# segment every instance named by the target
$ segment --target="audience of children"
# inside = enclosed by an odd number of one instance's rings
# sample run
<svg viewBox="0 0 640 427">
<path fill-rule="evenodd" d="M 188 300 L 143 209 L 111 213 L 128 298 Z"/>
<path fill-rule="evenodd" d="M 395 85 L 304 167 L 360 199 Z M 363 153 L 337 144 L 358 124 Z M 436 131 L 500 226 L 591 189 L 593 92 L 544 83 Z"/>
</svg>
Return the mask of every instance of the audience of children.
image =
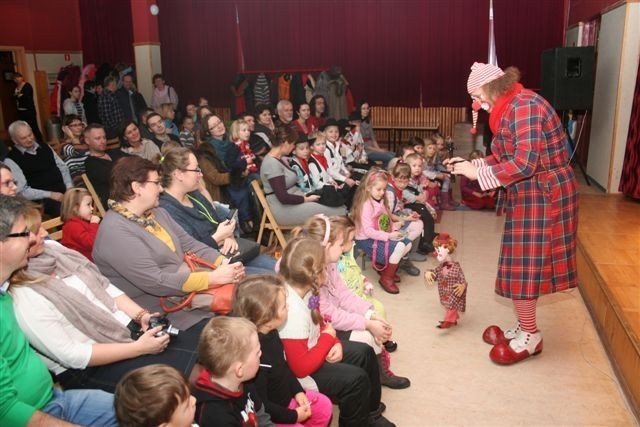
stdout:
<svg viewBox="0 0 640 427">
<path fill-rule="evenodd" d="M 339 409 L 339 425 L 350 426 L 394 426 L 382 414 L 385 408 L 381 401 L 380 375 L 374 351 L 369 345 L 348 340 L 342 341 L 336 338 L 336 331 L 331 324 L 331 319 L 321 316 L 319 291 L 327 280 L 325 256 L 325 249 L 319 241 L 307 238 L 295 238 L 288 243 L 282 255 L 280 270 L 285 282 L 288 312 L 287 322 L 279 329 L 288 365 L 304 386 L 314 387 L 337 402 Z"/>
<path fill-rule="evenodd" d="M 336 264 L 343 252 L 343 245 L 350 230 L 343 221 L 336 217 L 329 218 L 325 215 L 319 214 L 305 221 L 304 226 L 294 229 L 293 234 L 314 239 L 321 242 L 325 253 L 325 263 L 326 283 L 319 290 L 319 308 L 322 315 L 331 319 L 332 325 L 337 331 L 337 337 L 344 341 L 348 340 L 365 343 L 372 347 L 377 357 L 379 367 L 381 384 L 394 389 L 402 389 L 410 386 L 410 381 L 406 378 L 394 375 L 390 368 L 390 357 L 386 349 L 382 348 L 382 343 L 389 341 L 392 335 L 392 326 L 374 310 L 373 305 L 352 293 L 346 286 L 340 275 Z"/>
<path fill-rule="evenodd" d="M 79 252 L 91 261 L 94 261 L 91 254 L 100 222 L 100 218 L 94 214 L 93 204 L 93 200 L 88 190 L 81 188 L 73 188 L 66 191 L 63 198 L 61 206 L 61 220 L 64 224 L 62 228 L 62 236 L 61 243 L 65 246 Z"/>
<path fill-rule="evenodd" d="M 477 180 L 471 180 L 463 175 L 460 175 L 460 189 L 462 197 L 462 203 L 470 209 L 495 209 L 496 203 L 496 190 L 483 191 L 480 187 L 480 185 Z M 484 158 L 482 151 L 478 150 L 473 150 L 469 156 L 469 160 L 480 159 Z"/>
<path fill-rule="evenodd" d="M 233 315 L 243 317 L 254 323 L 257 329 L 262 353 L 260 359 L 261 367 L 254 381 L 257 392 L 273 422 L 281 424 L 311 427 L 327 427 L 332 415 L 332 403 L 326 396 L 313 390 L 304 390 L 300 383 L 287 364 L 284 353 L 284 348 L 277 329 L 283 326 L 287 321 L 288 309 L 286 301 L 287 296 L 282 278 L 274 275 L 255 275 L 244 280 L 236 287 L 233 305 Z"/>
<path fill-rule="evenodd" d="M 180 129 L 179 137 L 181 145 L 188 148 L 191 148 L 195 146 L 195 140 L 194 129 L 195 127 L 194 116 L 190 115 L 185 115 L 182 119 L 180 123 L 179 129 Z"/>
</svg>

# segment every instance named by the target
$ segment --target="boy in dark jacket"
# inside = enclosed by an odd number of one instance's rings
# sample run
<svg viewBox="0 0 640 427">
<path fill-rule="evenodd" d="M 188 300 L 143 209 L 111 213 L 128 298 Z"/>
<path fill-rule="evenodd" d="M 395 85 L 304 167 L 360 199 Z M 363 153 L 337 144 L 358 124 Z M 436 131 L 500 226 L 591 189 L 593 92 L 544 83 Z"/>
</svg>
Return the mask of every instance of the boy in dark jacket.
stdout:
<svg viewBox="0 0 640 427">
<path fill-rule="evenodd" d="M 254 378 L 259 370 L 261 351 L 256 328 L 254 324 L 243 318 L 225 317 L 221 316 L 212 319 L 202 331 L 198 348 L 199 361 L 204 368 L 200 373 L 194 387 L 193 393 L 196 398 L 196 422 L 203 426 L 215 425 L 217 426 L 260 427 L 273 425 L 253 387 L 245 382 Z"/>
</svg>

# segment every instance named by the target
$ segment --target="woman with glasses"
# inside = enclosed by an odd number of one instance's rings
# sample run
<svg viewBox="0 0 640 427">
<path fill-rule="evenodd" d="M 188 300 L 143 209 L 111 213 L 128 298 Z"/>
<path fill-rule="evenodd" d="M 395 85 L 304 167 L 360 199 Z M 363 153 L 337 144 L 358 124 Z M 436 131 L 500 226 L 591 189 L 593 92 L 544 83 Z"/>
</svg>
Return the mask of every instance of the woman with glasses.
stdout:
<svg viewBox="0 0 640 427">
<path fill-rule="evenodd" d="M 271 257 L 260 254 L 260 246 L 253 241 L 235 236 L 236 224 L 236 218 L 229 218 L 229 211 L 224 206 L 209 199 L 202 191 L 202 172 L 198 166 L 197 160 L 193 153 L 187 148 L 176 148 L 165 153 L 160 166 L 164 191 L 160 196 L 160 207 L 166 210 L 177 223 L 190 235 L 197 240 L 220 251 L 224 255 L 228 257 L 238 256 L 245 264 L 247 273 L 254 274 L 274 274 L 275 260 Z"/>
<path fill-rule="evenodd" d="M 0 194 L 8 196 L 15 197 L 17 193 L 17 183 L 13 176 L 11 169 L 6 165 L 0 161 Z"/>
<path fill-rule="evenodd" d="M 68 93 L 69 97 L 63 101 L 63 110 L 65 117 L 69 115 L 75 115 L 79 117 L 83 123 L 87 122 L 83 105 L 81 101 L 82 94 L 79 86 L 74 86 Z"/>
<path fill-rule="evenodd" d="M 29 247 L 27 268 L 12 275 L 9 289 L 17 322 L 40 357 L 64 389 L 95 388 L 113 392 L 119 379 L 130 370 L 153 363 L 168 364 L 188 375 L 197 360 L 196 347 L 200 330 L 196 327 L 175 336 L 160 333 L 160 327 L 150 328 L 150 318 L 156 314 L 144 309 L 102 275 L 96 266 L 79 253 L 51 240 L 45 240 L 47 233 L 41 224 L 42 218 L 36 205 L 31 205 L 24 214 L 27 230 L 35 236 L 35 243 Z M 201 321 L 200 328 L 207 321 Z"/>
<path fill-rule="evenodd" d="M 122 146 L 121 150 L 127 154 L 134 155 L 144 158 L 151 161 L 156 161 L 160 156 L 160 150 L 154 142 L 150 140 L 142 138 L 140 131 L 136 123 L 131 120 L 127 120 L 122 123 L 122 129 L 119 136 Z"/>
<path fill-rule="evenodd" d="M 111 199 L 97 235 L 92 255 L 102 274 L 140 306 L 152 313 L 161 312 L 160 297 L 186 297 L 189 293 L 206 290 L 209 286 L 239 282 L 246 275 L 242 262 L 230 262 L 218 251 L 196 240 L 185 232 L 164 209 L 157 209 L 162 188 L 162 184 L 155 164 L 138 156 L 130 156 L 119 160 L 113 167 L 111 178 Z M 208 311 L 198 310 L 187 311 L 181 310 L 168 315 L 171 323 L 180 330 L 188 329 L 213 314 Z M 190 252 L 218 266 L 215 270 L 192 272 L 184 261 L 184 254 Z"/>
<path fill-rule="evenodd" d="M 241 152 L 237 146 L 227 138 L 225 125 L 221 118 L 216 115 L 207 115 L 203 120 L 202 131 L 202 137 L 205 144 L 211 145 L 214 149 L 218 157 L 222 162 L 226 171 L 230 172 L 230 182 L 226 189 L 227 193 L 233 204 L 238 210 L 238 218 L 240 222 L 240 227 L 243 233 L 250 234 L 253 228 L 249 184 L 246 178 L 243 174 L 247 166 L 246 160 L 242 158 Z"/>
</svg>

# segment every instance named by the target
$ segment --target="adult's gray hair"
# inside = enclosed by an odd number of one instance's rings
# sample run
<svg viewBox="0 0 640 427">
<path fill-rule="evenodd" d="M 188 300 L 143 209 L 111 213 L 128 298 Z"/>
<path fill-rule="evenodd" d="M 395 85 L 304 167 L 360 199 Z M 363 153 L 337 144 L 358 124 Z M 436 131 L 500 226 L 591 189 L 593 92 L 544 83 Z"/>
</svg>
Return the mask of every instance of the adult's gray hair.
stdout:
<svg viewBox="0 0 640 427">
<path fill-rule="evenodd" d="M 288 100 L 283 100 L 285 99 L 278 101 L 276 108 L 278 112 L 281 112 L 286 105 L 294 105 Z"/>
<path fill-rule="evenodd" d="M 19 128 L 24 127 L 28 127 L 31 131 L 31 127 L 26 121 L 19 120 L 12 122 L 9 126 L 8 131 L 11 138 L 11 139 L 15 141 L 16 135 L 17 132 Z"/>
<path fill-rule="evenodd" d="M 3 170 L 7 170 L 11 172 L 11 170 L 4 162 L 0 161 L 0 170 L 5 169 Z"/>
<path fill-rule="evenodd" d="M 26 200 L 20 197 L 12 197 L 4 195 L 0 195 L 0 241 L 4 241 L 7 239 L 7 235 L 11 233 L 11 230 L 17 219 L 21 215 L 27 210 L 28 204 Z"/>
</svg>

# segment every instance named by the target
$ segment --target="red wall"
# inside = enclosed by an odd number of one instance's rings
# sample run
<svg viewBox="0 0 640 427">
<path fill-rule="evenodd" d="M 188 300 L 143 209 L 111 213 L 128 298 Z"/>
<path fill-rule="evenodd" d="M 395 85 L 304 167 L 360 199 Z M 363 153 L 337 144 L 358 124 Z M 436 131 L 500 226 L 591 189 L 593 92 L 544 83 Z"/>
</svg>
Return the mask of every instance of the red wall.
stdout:
<svg viewBox="0 0 640 427">
<path fill-rule="evenodd" d="M 0 0 L 0 45 L 23 46 L 29 51 L 50 51 L 61 52 L 82 50 L 79 8 L 78 0 Z"/>
<path fill-rule="evenodd" d="M 570 0 L 570 4 L 568 26 L 570 27 L 580 22 L 584 22 L 589 21 L 600 14 L 602 10 L 611 5 L 619 2 L 619 0 Z"/>
</svg>

